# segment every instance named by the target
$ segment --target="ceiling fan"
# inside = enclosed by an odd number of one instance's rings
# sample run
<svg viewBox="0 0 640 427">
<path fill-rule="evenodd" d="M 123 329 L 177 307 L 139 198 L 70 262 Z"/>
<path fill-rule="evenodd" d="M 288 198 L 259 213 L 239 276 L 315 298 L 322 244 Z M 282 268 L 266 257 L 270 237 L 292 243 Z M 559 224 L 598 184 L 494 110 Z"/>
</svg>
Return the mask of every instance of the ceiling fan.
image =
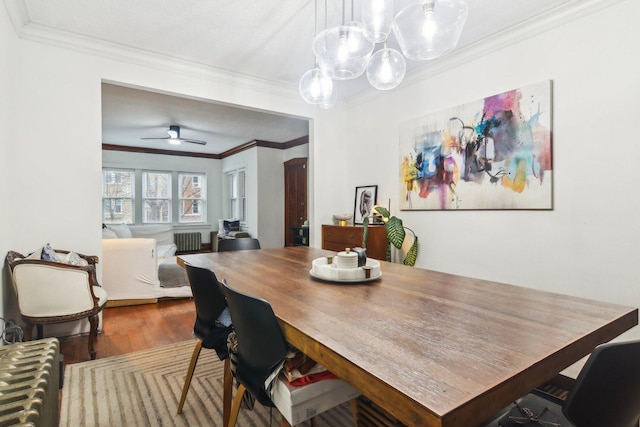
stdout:
<svg viewBox="0 0 640 427">
<path fill-rule="evenodd" d="M 172 144 L 177 145 L 182 142 L 195 143 L 193 144 L 207 145 L 206 141 L 198 140 L 194 139 L 182 138 L 180 136 L 180 126 L 175 125 L 171 125 L 167 131 L 169 137 L 160 138 L 146 137 L 140 139 L 147 140 L 168 140 Z"/>
</svg>

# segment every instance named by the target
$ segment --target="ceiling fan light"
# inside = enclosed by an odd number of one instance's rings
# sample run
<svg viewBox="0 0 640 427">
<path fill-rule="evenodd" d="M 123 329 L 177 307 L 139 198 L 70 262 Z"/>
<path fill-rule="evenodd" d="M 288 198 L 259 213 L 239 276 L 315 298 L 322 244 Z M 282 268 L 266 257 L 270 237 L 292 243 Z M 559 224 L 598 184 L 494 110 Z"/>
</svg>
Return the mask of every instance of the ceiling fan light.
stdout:
<svg viewBox="0 0 640 427">
<path fill-rule="evenodd" d="M 456 47 L 466 20 L 468 12 L 468 6 L 464 0 L 421 0 L 411 4 L 400 11 L 396 16 L 393 22 L 392 29 L 405 57 L 415 60 L 428 60 L 437 58 L 451 51 Z"/>
<path fill-rule="evenodd" d="M 369 40 L 378 43 L 385 41 L 390 33 L 394 17 L 393 12 L 393 0 L 362 0 L 362 21 L 365 34 Z"/>
<path fill-rule="evenodd" d="M 178 131 L 170 128 L 167 132 L 169 136 L 171 139 L 175 139 L 178 138 Z"/>
<path fill-rule="evenodd" d="M 181 140 L 174 138 L 176 137 L 172 137 L 169 139 L 169 143 L 173 145 L 179 145 L 181 142 Z"/>
<path fill-rule="evenodd" d="M 314 38 L 313 46 L 313 50 L 319 65 L 323 72 L 331 79 L 340 80 L 355 79 L 364 73 L 369 58 L 374 48 L 374 43 L 366 37 L 364 29 L 357 25 L 343 25 L 324 30 Z"/>
<path fill-rule="evenodd" d="M 372 55 L 366 70 L 368 80 L 373 87 L 379 90 L 391 90 L 398 86 L 404 79 L 406 72 L 406 61 L 400 52 L 394 49 L 388 49 L 385 44 L 385 47 Z"/>
<path fill-rule="evenodd" d="M 330 98 L 333 91 L 333 81 L 328 77 L 318 68 L 314 68 L 304 73 L 299 82 L 299 91 L 302 98 L 308 103 L 314 105 L 318 105 L 324 103 Z"/>
</svg>

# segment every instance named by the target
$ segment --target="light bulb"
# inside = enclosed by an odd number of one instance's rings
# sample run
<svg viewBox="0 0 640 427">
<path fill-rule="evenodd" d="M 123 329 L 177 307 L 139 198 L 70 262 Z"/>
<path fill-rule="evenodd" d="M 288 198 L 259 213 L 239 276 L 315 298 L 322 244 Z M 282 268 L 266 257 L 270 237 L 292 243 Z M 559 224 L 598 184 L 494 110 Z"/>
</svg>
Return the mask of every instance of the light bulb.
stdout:
<svg viewBox="0 0 640 427">
<path fill-rule="evenodd" d="M 336 56 L 337 61 L 342 63 L 347 61 L 349 57 L 350 43 L 348 35 L 348 31 L 345 31 L 340 34 Z"/>
<path fill-rule="evenodd" d="M 456 47 L 468 13 L 468 6 L 464 0 L 423 0 L 421 1 L 413 2 L 399 12 L 395 17 L 393 23 L 393 31 L 405 57 L 414 60 L 428 60 L 437 58 L 451 51 Z"/>
<path fill-rule="evenodd" d="M 362 0 L 362 14 L 361 16 L 363 29 L 367 38 L 372 41 L 378 43 L 382 42 L 387 39 L 390 32 L 393 19 L 393 0 Z"/>
<path fill-rule="evenodd" d="M 403 56 L 397 50 L 389 49 L 385 46 L 383 49 L 373 54 L 368 64 L 366 72 L 367 78 L 372 86 L 379 90 L 389 90 L 398 86 L 402 81 L 406 73 L 406 62 Z"/>
<path fill-rule="evenodd" d="M 331 97 L 331 94 L 333 90 L 333 83 L 331 79 L 322 73 L 322 71 L 318 68 L 314 68 L 304 73 L 299 82 L 299 91 L 303 99 L 308 103 L 314 105 L 322 104 Z"/>
<path fill-rule="evenodd" d="M 432 40 L 438 31 L 438 27 L 437 23 L 434 18 L 433 1 L 424 5 L 425 20 L 422 29 L 423 36 L 428 40 Z"/>
<path fill-rule="evenodd" d="M 340 80 L 353 79 L 358 77 L 363 74 L 374 47 L 374 43 L 367 39 L 364 30 L 357 25 L 344 25 L 346 26 L 333 27 L 323 31 L 314 39 L 313 48 L 319 66 L 326 75 L 331 79 Z"/>
</svg>

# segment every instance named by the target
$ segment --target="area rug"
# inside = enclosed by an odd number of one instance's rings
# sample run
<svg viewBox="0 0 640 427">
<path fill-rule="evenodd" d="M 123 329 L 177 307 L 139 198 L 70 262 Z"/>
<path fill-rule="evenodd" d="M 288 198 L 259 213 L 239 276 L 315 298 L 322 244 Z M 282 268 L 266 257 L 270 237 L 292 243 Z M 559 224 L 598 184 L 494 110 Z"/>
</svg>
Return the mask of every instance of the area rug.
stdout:
<svg viewBox="0 0 640 427">
<path fill-rule="evenodd" d="M 65 368 L 60 417 L 60 426 L 76 427 L 83 426 L 222 426 L 222 389 L 223 363 L 219 361 L 214 351 L 202 349 L 182 414 L 177 416 L 176 410 L 195 341 L 190 340 L 163 347 L 70 365 Z M 236 426 L 279 426 L 280 416 L 276 409 L 271 410 L 257 403 L 252 410 L 241 408 Z M 354 426 L 350 404 L 346 403 L 316 416 L 316 427 Z"/>
</svg>

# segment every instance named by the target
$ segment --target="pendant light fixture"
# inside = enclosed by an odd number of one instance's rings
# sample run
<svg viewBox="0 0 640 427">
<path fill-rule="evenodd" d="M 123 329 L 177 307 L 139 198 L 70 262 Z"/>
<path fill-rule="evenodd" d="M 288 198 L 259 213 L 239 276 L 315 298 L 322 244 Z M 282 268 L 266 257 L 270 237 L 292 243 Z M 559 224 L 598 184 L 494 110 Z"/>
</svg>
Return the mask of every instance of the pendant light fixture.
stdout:
<svg viewBox="0 0 640 427">
<path fill-rule="evenodd" d="M 390 34 L 394 17 L 394 11 L 393 0 L 362 0 L 362 24 L 364 28 L 366 36 L 372 41 L 376 43 L 384 42 Z"/>
<path fill-rule="evenodd" d="M 299 82 L 299 92 L 302 98 L 308 103 L 314 105 L 329 105 L 332 96 L 333 88 L 333 81 L 320 70 L 316 59 L 315 64 L 315 68 L 309 70 L 304 73 Z M 317 0 L 315 2 L 315 11 L 314 34 L 315 36 L 317 33 Z"/>
<path fill-rule="evenodd" d="M 378 90 L 390 90 L 396 88 L 404 79 L 407 67 L 405 58 L 412 60 L 431 60 L 447 54 L 457 46 L 463 28 L 468 14 L 468 6 L 465 0 L 414 0 L 394 16 L 393 0 L 361 0 L 361 22 L 355 22 L 353 14 L 354 0 L 351 0 L 351 22 L 345 24 L 345 0 L 342 0 L 342 25 L 327 28 L 327 4 L 329 0 L 325 0 L 325 22 L 324 31 L 316 33 L 312 45 L 316 60 L 316 68 L 308 71 L 301 78 L 299 84 L 300 94 L 306 102 L 325 108 L 330 108 L 336 104 L 337 95 L 336 80 L 344 80 L 355 79 L 366 72 L 367 78 L 371 85 Z M 387 47 L 387 40 L 392 30 L 402 52 Z M 376 43 L 384 43 L 383 48 L 372 55 Z M 316 21 L 317 17 L 317 0 L 316 1 Z"/>
<path fill-rule="evenodd" d="M 393 89 L 401 83 L 406 73 L 406 62 L 401 53 L 394 49 L 388 49 L 385 41 L 384 47 L 373 55 L 370 60 L 366 71 L 368 80 L 373 87 L 379 90 L 388 90 Z"/>
<path fill-rule="evenodd" d="M 402 52 L 406 58 L 414 60 L 428 60 L 437 58 L 453 50 L 457 44 L 468 13 L 468 7 L 464 0 L 421 0 L 407 6 L 396 15 L 392 26 L 394 34 L 400 45 Z"/>
<path fill-rule="evenodd" d="M 345 24 L 345 0 L 342 0 L 342 25 L 326 29 L 316 36 L 313 43 L 313 50 L 319 65 L 323 72 L 330 78 L 337 80 L 355 79 L 363 74 L 374 48 L 374 43 L 365 36 L 365 32 L 361 25 L 353 24 Z"/>
</svg>

